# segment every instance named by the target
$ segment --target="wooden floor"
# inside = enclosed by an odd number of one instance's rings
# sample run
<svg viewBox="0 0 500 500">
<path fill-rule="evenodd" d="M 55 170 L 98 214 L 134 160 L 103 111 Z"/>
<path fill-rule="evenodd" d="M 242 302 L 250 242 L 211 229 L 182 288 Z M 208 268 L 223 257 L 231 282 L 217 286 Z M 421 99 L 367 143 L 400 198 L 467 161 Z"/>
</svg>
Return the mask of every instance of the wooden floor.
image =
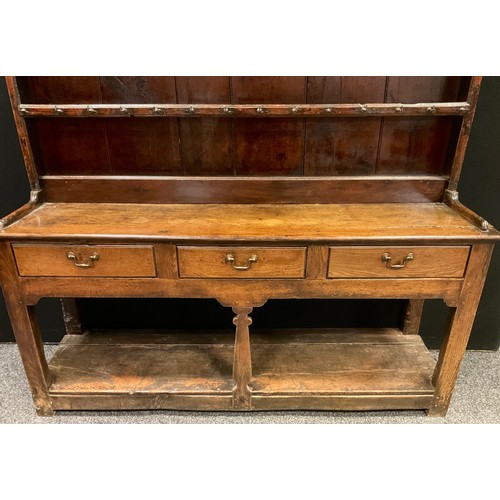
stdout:
<svg viewBox="0 0 500 500">
<path fill-rule="evenodd" d="M 289 330 L 255 331 L 251 335 L 253 377 L 250 383 L 253 409 L 299 408 L 303 405 L 319 409 L 358 409 L 371 405 L 376 398 L 381 408 L 401 407 L 426 408 L 434 391 L 431 380 L 435 362 L 418 335 L 405 335 L 394 329 L 372 330 Z M 100 401 L 113 404 L 118 409 L 173 408 L 189 408 L 189 401 L 196 397 L 201 409 L 231 410 L 232 406 L 231 396 L 233 388 L 232 371 L 234 333 L 222 331 L 198 333 L 177 331 L 169 333 L 95 332 L 65 337 L 49 364 L 52 376 L 51 396 L 55 409 L 86 409 L 86 404 L 97 409 Z"/>
<path fill-rule="evenodd" d="M 244 241 L 261 240 L 278 241 L 295 239 L 311 241 L 326 240 L 355 240 L 373 238 L 379 240 L 396 236 L 400 240 L 416 238 L 479 238 L 483 236 L 480 230 L 446 205 L 438 203 L 305 204 L 285 205 L 257 204 L 250 205 L 152 204 L 125 204 L 45 203 L 19 221 L 6 228 L 2 234 L 11 237 L 22 237 L 29 234 L 31 239 L 38 237 L 42 239 L 87 236 L 108 236 L 118 238 L 142 237 L 152 239 L 226 240 L 231 234 L 231 241 Z"/>
</svg>

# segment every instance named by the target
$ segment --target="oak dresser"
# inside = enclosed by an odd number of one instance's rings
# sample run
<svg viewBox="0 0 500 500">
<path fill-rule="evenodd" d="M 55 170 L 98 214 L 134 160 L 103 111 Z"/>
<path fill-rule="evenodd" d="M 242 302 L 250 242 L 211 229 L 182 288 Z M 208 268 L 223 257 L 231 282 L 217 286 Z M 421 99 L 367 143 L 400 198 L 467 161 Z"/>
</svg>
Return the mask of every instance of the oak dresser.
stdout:
<svg viewBox="0 0 500 500">
<path fill-rule="evenodd" d="M 0 282 L 38 415 L 51 415 L 57 410 L 189 409 L 200 410 L 335 410 L 424 409 L 432 416 L 446 413 L 477 308 L 497 232 L 491 225 L 459 202 L 457 187 L 482 78 L 478 77 L 6 77 L 31 191 L 30 202 L 0 221 Z M 234 311 L 233 324 L 221 331 L 86 331 L 79 323 L 75 298 L 212 298 Z M 253 330 L 251 312 L 272 299 L 326 299 L 406 299 L 408 308 L 401 328 Z M 51 360 L 45 358 L 34 306 L 44 297 L 61 297 L 67 333 Z M 437 362 L 425 346 L 418 333 L 424 299 L 442 299 L 450 309 L 448 327 Z"/>
</svg>

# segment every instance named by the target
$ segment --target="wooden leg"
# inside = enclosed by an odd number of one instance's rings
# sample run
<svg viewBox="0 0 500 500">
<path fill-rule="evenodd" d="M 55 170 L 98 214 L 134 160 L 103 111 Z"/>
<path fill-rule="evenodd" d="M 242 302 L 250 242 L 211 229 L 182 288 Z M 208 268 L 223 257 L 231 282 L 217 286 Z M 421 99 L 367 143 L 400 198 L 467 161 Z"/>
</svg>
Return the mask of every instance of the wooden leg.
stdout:
<svg viewBox="0 0 500 500">
<path fill-rule="evenodd" d="M 70 298 L 64 298 L 59 300 L 61 300 L 61 304 L 66 333 L 70 335 L 75 335 L 83 333 L 83 328 L 81 323 L 78 305 L 76 299 Z"/>
<path fill-rule="evenodd" d="M 234 355 L 233 368 L 233 378 L 236 384 L 233 393 L 233 408 L 243 410 L 251 408 L 251 391 L 249 385 L 252 375 L 249 327 L 252 321 L 249 316 L 253 308 L 249 307 L 233 307 L 232 310 L 236 315 L 232 321 L 236 326 L 236 331 Z"/>
<path fill-rule="evenodd" d="M 37 414 L 43 416 L 50 416 L 54 414 L 48 393 L 48 389 L 50 385 L 50 373 L 45 356 L 41 336 L 36 322 L 34 306 L 26 306 L 15 291 L 6 287 L 4 290 L 4 295 L 7 308 L 28 381 L 31 391 Z"/>
<path fill-rule="evenodd" d="M 31 305 L 26 305 L 19 289 L 17 270 L 13 257 L 10 242 L 0 242 L 0 273 L 3 292 L 8 313 L 24 367 L 36 409 L 39 415 L 54 415 L 48 393 L 50 385 L 50 373 L 45 356 L 41 336 L 35 319 L 35 307 Z"/>
<path fill-rule="evenodd" d="M 467 269 L 457 307 L 451 309 L 448 326 L 434 374 L 433 381 L 435 388 L 435 394 L 432 405 L 427 414 L 433 416 L 445 416 L 448 408 L 462 359 L 465 352 L 482 291 L 493 248 L 492 244 L 475 244 L 472 248 Z"/>
<path fill-rule="evenodd" d="M 419 332 L 420 326 L 424 303 L 424 300 L 418 299 L 409 299 L 407 305 L 403 322 L 403 326 L 402 328 L 403 334 L 410 335 L 417 335 Z"/>
</svg>

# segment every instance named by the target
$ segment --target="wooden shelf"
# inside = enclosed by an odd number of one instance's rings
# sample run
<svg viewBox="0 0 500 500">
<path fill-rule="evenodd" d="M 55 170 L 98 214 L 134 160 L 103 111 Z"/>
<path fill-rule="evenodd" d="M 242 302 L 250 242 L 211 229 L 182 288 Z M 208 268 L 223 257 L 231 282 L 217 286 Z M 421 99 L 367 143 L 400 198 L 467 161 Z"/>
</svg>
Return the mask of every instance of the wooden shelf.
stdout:
<svg viewBox="0 0 500 500">
<path fill-rule="evenodd" d="M 431 381 L 435 361 L 418 335 L 404 335 L 397 329 L 380 329 L 376 330 L 334 330 L 319 332 L 309 331 L 293 333 L 270 332 L 265 342 L 252 342 L 253 379 L 251 384 L 253 408 L 258 409 L 297 409 L 302 408 L 325 409 L 365 409 L 372 405 L 375 397 L 380 401 L 380 408 L 402 407 L 415 408 L 424 408 L 430 403 L 434 390 Z"/>
<path fill-rule="evenodd" d="M 351 117 L 372 115 L 377 116 L 460 116 L 468 113 L 470 106 L 467 102 L 432 102 L 426 103 L 405 104 L 399 103 L 383 103 L 321 104 L 191 104 L 89 104 L 20 104 L 18 108 L 20 114 L 25 117 L 121 117 L 125 116 L 152 117 L 164 116 L 173 117 L 231 116 L 240 117 Z"/>
<path fill-rule="evenodd" d="M 52 379 L 52 383 L 49 392 L 54 401 L 54 405 L 60 409 L 99 408 L 99 404 L 110 404 L 117 409 L 129 409 L 186 408 L 193 404 L 199 404 L 201 409 L 230 409 L 232 405 L 232 370 L 233 346 L 234 333 L 221 336 L 193 335 L 160 335 L 125 333 L 88 333 L 83 335 L 66 335 L 49 363 Z"/>
<path fill-rule="evenodd" d="M 87 203 L 45 203 L 23 218 L 4 229 L 1 236 L 21 239 L 27 235 L 32 239 L 63 239 L 95 237 L 118 239 L 136 238 L 163 241 L 169 240 L 226 241 L 230 235 L 230 241 L 361 241 L 370 240 L 383 241 L 389 238 L 398 237 L 399 241 L 421 239 L 442 238 L 446 240 L 465 238 L 481 239 L 490 236 L 443 203 L 399 203 L 295 204 L 291 205 L 261 204 L 152 204 L 112 203 L 93 204 Z M 493 236 L 497 233 L 492 229 Z"/>
<path fill-rule="evenodd" d="M 428 407 L 434 391 L 431 381 L 435 361 L 417 335 L 405 335 L 396 329 L 324 330 L 282 330 L 256 331 L 251 334 L 251 345 L 253 376 L 251 383 L 253 409 L 316 407 L 320 409 L 358 409 L 378 398 L 380 407 L 399 407 L 422 408 Z M 56 409 L 85 409 L 86 405 L 93 408 L 101 402 L 121 409 L 182 408 L 195 398 L 205 403 L 202 409 L 231 410 L 233 386 L 232 373 L 234 333 L 230 331 L 204 332 L 175 331 L 168 333 L 130 332 L 91 332 L 81 335 L 67 335 L 49 363 L 52 379 L 50 394 Z"/>
</svg>

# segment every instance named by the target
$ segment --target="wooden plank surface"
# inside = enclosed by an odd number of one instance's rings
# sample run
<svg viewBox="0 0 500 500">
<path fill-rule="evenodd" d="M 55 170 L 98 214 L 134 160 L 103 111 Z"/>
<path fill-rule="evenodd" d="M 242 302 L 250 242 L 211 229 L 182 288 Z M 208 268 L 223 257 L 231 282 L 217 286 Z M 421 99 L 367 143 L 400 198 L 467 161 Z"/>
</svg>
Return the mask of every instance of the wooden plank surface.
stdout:
<svg viewBox="0 0 500 500">
<path fill-rule="evenodd" d="M 289 77 L 271 76 L 232 76 L 231 83 L 232 103 L 251 104 L 283 104 L 290 103 L 292 104 L 305 103 L 306 95 L 306 77 L 302 76 Z"/>
<path fill-rule="evenodd" d="M 377 166 L 377 173 L 393 174 L 404 173 L 408 174 L 421 173 L 445 173 L 449 172 L 451 161 L 449 154 L 457 138 L 458 129 L 461 119 L 455 119 L 451 117 L 414 117 L 407 117 L 402 119 L 384 118 L 381 131 L 379 156 Z M 402 77 L 392 76 L 387 79 L 386 101 L 390 103 L 454 101 L 459 98 L 460 85 L 461 81 L 460 77 Z"/>
<path fill-rule="evenodd" d="M 168 76 L 158 77 L 160 76 L 100 76 L 99 80 L 102 98 L 102 103 L 125 103 L 129 102 L 144 103 L 158 102 L 167 103 L 176 103 L 176 90 L 174 77 Z"/>
<path fill-rule="evenodd" d="M 34 304 L 42 297 L 97 297 L 191 298 L 215 298 L 223 304 L 230 306 L 236 304 L 251 305 L 261 305 L 271 298 L 343 298 L 353 298 L 402 299 L 415 298 L 424 299 L 439 298 L 444 300 L 450 307 L 456 304 L 464 279 L 452 278 L 447 279 L 419 278 L 343 279 L 328 280 L 284 279 L 280 280 L 258 279 L 239 280 L 235 279 L 203 279 L 189 280 L 150 278 L 116 279 L 111 288 L 109 278 L 68 278 L 20 277 L 20 283 L 27 303 Z"/>
<path fill-rule="evenodd" d="M 27 103 L 48 104 L 101 103 L 101 95 L 99 77 L 93 76 L 31 76 L 29 77 L 16 77 L 21 94 L 22 102 Z"/>
<path fill-rule="evenodd" d="M 378 407 L 377 398 L 391 396 L 398 399 L 427 397 L 433 394 L 431 379 L 435 361 L 418 336 L 405 336 L 397 329 L 331 330 L 297 330 L 270 330 L 251 333 L 250 338 L 252 361 L 251 398 L 256 397 L 257 406 L 265 407 L 264 398 L 288 396 L 302 399 L 302 409 L 315 404 L 314 396 L 361 397 L 358 401 L 347 402 L 346 409 L 353 409 L 370 398 L 374 409 Z M 140 407 L 139 399 L 132 403 L 133 398 L 158 395 L 160 399 L 171 395 L 227 395 L 234 387 L 231 373 L 234 344 L 234 331 L 153 333 L 121 332 L 114 333 L 105 331 L 66 336 L 49 363 L 52 379 L 50 396 L 65 402 L 59 406 L 70 410 L 72 398 L 121 395 L 132 399 L 125 404 Z"/>
<path fill-rule="evenodd" d="M 427 409 L 431 406 L 432 395 L 418 394 L 378 395 L 349 395 L 345 394 L 315 395 L 311 396 L 303 395 L 298 396 L 288 395 L 254 395 L 252 399 L 254 410 L 308 410 L 331 411 L 354 411 L 377 410 L 412 410 Z"/>
<path fill-rule="evenodd" d="M 225 345 L 192 345 L 180 344 L 130 345 L 124 343 L 112 345 L 95 345 L 61 346 L 50 361 L 49 366 L 52 376 L 51 394 L 104 392 L 111 393 L 211 393 L 231 392 L 233 387 L 232 370 L 233 346 L 229 344 Z"/>
<path fill-rule="evenodd" d="M 50 401 L 54 410 L 179 410 L 212 411 L 227 411 L 232 409 L 233 400 L 232 395 L 211 393 L 209 395 L 201 394 L 155 393 L 138 393 L 128 394 L 120 393 L 116 394 L 110 393 L 77 394 L 73 393 L 56 394 L 50 393 Z"/>
<path fill-rule="evenodd" d="M 57 175 L 86 175 L 91 174 L 102 175 L 111 174 L 108 144 L 106 136 L 106 125 L 103 120 L 96 118 L 90 118 L 84 121 L 77 119 L 70 118 L 63 120 L 55 120 L 51 118 L 42 118 L 31 121 L 27 124 L 37 168 L 40 173 L 49 173 Z"/>
<path fill-rule="evenodd" d="M 234 342 L 234 330 L 230 329 L 214 330 L 200 330 L 170 329 L 168 330 L 119 330 L 115 331 L 103 330 L 93 330 L 87 331 L 82 335 L 66 335 L 61 342 L 60 346 L 97 345 L 126 345 L 149 346 L 159 344 L 188 344 L 192 345 L 205 344 L 230 344 Z M 381 344 L 388 345 L 392 343 L 415 343 L 413 339 L 400 335 L 402 330 L 391 328 L 318 328 L 256 329 L 252 328 L 251 333 L 251 344 L 287 344 L 298 345 L 310 343 L 320 344 L 327 343 L 334 336 L 336 344 L 351 343 L 354 334 L 357 344 Z"/>
<path fill-rule="evenodd" d="M 375 172 L 378 152 L 381 118 L 369 117 L 355 120 L 347 119 L 335 119 L 331 120 L 317 119 L 307 119 L 306 124 L 306 149 L 304 171 L 306 175 L 367 175 Z M 308 103 L 338 103 L 343 104 L 353 102 L 365 103 L 370 102 L 383 102 L 386 82 L 386 77 L 361 78 L 357 77 L 308 77 L 308 86 L 307 99 Z"/>
<path fill-rule="evenodd" d="M 448 178 L 441 176 L 406 176 L 398 178 L 394 176 L 319 177 L 246 177 L 230 178 L 221 176 L 202 178 L 196 177 L 96 176 L 43 176 L 42 181 L 47 201 L 59 202 L 108 203 L 281 203 L 309 203 L 312 199 L 316 203 L 359 203 L 359 199 L 366 203 L 384 203 L 399 202 L 403 203 L 442 202 Z"/>
<path fill-rule="evenodd" d="M 444 204 L 398 204 L 342 204 L 320 205 L 308 204 L 286 205 L 257 204 L 253 205 L 201 205 L 183 204 L 179 205 L 143 204 L 84 204 L 74 203 L 60 204 L 46 203 L 0 233 L 4 237 L 41 237 L 46 238 L 72 236 L 147 237 L 157 239 L 195 239 L 200 241 L 221 240 L 239 241 L 248 240 L 284 241 L 289 240 L 307 240 L 311 241 L 336 239 L 395 238 L 405 239 L 420 238 L 449 238 L 481 236 L 482 232 Z"/>
<path fill-rule="evenodd" d="M 232 132 L 232 121 L 224 117 L 210 117 L 194 120 L 189 117 L 179 119 L 179 129 L 184 170 L 185 175 L 231 175 L 234 171 L 234 152 Z M 218 104 L 229 103 L 231 99 L 231 93 L 229 77 L 176 77 L 177 102 L 195 104 L 203 103 Z"/>
<path fill-rule="evenodd" d="M 233 119 L 235 159 L 235 169 L 236 175 L 268 175 L 272 176 L 285 175 L 301 175 L 303 171 L 304 141 L 304 121 L 291 118 L 277 118 L 272 120 L 255 118 L 251 120 L 237 118 Z"/>
<path fill-rule="evenodd" d="M 278 118 L 272 120 L 260 119 L 245 120 L 236 118 L 233 122 L 235 157 L 235 174 L 240 175 L 301 175 L 303 171 L 304 141 L 304 119 Z M 231 97 L 233 103 L 250 104 L 254 103 L 259 104 L 305 103 L 306 95 L 306 77 L 232 77 Z"/>
<path fill-rule="evenodd" d="M 122 175 L 133 175 L 139 172 L 149 175 L 182 175 L 183 171 L 177 118 L 156 118 L 142 119 L 116 118 L 105 123 L 110 167 L 113 174 Z"/>
<path fill-rule="evenodd" d="M 404 336 L 400 333 L 393 333 L 387 343 L 378 341 L 372 345 L 361 335 L 358 343 L 358 335 L 353 333 L 349 342 L 337 342 L 333 333 L 326 342 L 305 344 L 299 346 L 288 344 L 252 344 L 253 376 L 251 384 L 253 394 L 323 394 L 327 393 L 346 394 L 405 394 L 433 394 L 432 378 L 435 362 L 419 336 Z M 397 341 L 404 337 L 403 343 Z"/>
</svg>

